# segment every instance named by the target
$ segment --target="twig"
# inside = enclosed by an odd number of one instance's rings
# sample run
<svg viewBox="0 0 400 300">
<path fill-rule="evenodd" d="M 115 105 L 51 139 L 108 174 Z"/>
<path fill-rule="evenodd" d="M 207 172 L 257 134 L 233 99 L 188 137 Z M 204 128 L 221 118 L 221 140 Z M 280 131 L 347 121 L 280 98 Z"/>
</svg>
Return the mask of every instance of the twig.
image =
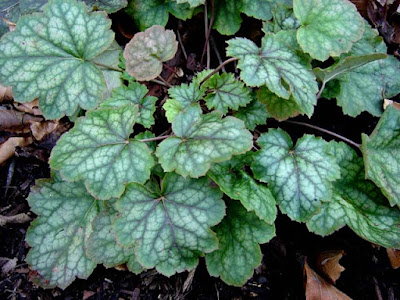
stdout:
<svg viewBox="0 0 400 300">
<path fill-rule="evenodd" d="M 205 22 L 206 34 L 206 38 L 200 62 L 200 68 L 202 68 L 205 55 L 207 51 L 207 64 L 206 68 L 209 69 L 210 67 L 210 42 L 209 44 L 210 36 L 214 20 L 214 0 L 210 0 L 211 12 L 210 22 L 208 25 L 208 22 L 207 3 L 205 3 Z"/>
<path fill-rule="evenodd" d="M 361 146 L 361 145 L 343 136 L 328 130 L 317 126 L 302 122 L 296 121 L 286 121 L 284 122 L 289 123 L 303 126 L 311 128 L 325 133 L 331 135 L 344 141 L 348 143 L 357 148 L 360 148 Z"/>
<path fill-rule="evenodd" d="M 222 63 L 214 70 L 200 82 L 200 86 L 201 85 L 215 74 L 219 72 L 224 66 L 234 61 L 240 60 L 239 59 L 234 57 L 227 60 L 226 60 Z"/>
<path fill-rule="evenodd" d="M 178 29 L 177 31 L 177 35 L 178 41 L 180 45 L 184 56 L 187 62 L 188 57 L 184 46 L 183 43 L 180 32 L 179 31 Z"/>
<path fill-rule="evenodd" d="M 152 138 L 144 139 L 139 140 L 139 141 L 144 142 L 148 142 L 162 140 L 172 136 L 173 135 L 166 135 L 164 136 L 160 136 Z"/>
</svg>

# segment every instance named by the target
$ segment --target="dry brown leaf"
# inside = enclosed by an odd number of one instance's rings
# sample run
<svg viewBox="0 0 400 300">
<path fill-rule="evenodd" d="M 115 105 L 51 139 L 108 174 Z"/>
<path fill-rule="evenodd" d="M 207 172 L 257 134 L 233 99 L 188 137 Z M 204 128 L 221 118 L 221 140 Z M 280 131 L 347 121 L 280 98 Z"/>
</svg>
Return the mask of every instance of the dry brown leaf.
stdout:
<svg viewBox="0 0 400 300">
<path fill-rule="evenodd" d="M 51 133 L 55 130 L 56 130 L 59 124 L 58 121 L 46 121 L 44 122 L 38 122 L 32 123 L 30 127 L 32 134 L 33 135 L 35 139 L 39 141 L 43 139 L 44 136 Z"/>
<path fill-rule="evenodd" d="M 393 105 L 396 109 L 400 110 L 400 103 L 396 102 L 395 102 L 392 100 L 388 99 L 384 99 L 383 108 L 385 111 L 389 105 Z"/>
<path fill-rule="evenodd" d="M 20 111 L 26 113 L 36 116 L 41 116 L 43 115 L 40 109 L 39 108 L 39 101 L 40 100 L 36 99 L 32 101 L 27 103 L 22 103 L 14 102 L 15 107 Z"/>
<path fill-rule="evenodd" d="M 3 275 L 7 274 L 14 269 L 17 265 L 18 259 L 16 258 L 12 258 L 14 259 L 7 259 L 7 262 L 1 267 L 2 273 Z"/>
<path fill-rule="evenodd" d="M 306 300 L 350 300 L 352 299 L 339 290 L 334 286 L 326 281 L 308 266 L 307 262 L 305 260 L 304 269 L 307 280 L 305 289 L 306 291 Z"/>
<path fill-rule="evenodd" d="M 400 250 L 394 249 L 386 249 L 388 257 L 390 261 L 391 265 L 393 269 L 398 269 L 400 266 Z"/>
<path fill-rule="evenodd" d="M 84 290 L 83 295 L 83 296 L 82 300 L 85 300 L 95 295 L 97 293 L 93 291 Z"/>
<path fill-rule="evenodd" d="M 10 87 L 5 87 L 1 85 L 0 86 L 0 102 L 9 101 L 13 99 L 12 90 L 12 88 Z"/>
<path fill-rule="evenodd" d="M 21 112 L 13 109 L 8 109 L 5 107 L 0 107 L 0 130 L 5 130 L 10 131 L 21 130 L 21 127 L 23 127 L 28 124 L 31 124 L 35 122 L 39 122 L 43 120 L 44 119 L 40 117 L 27 114 Z"/>
<path fill-rule="evenodd" d="M 330 279 L 332 283 L 336 283 L 337 280 L 345 269 L 344 267 L 339 264 L 340 259 L 342 258 L 344 254 L 344 250 L 340 250 L 338 251 L 325 251 L 319 254 L 317 258 L 317 265 L 320 270 Z"/>
<path fill-rule="evenodd" d="M 1 164 L 13 156 L 15 151 L 16 147 L 24 147 L 32 143 L 32 138 L 28 137 L 29 138 L 21 137 L 11 137 L 4 143 L 0 145 L 0 164 Z"/>
</svg>

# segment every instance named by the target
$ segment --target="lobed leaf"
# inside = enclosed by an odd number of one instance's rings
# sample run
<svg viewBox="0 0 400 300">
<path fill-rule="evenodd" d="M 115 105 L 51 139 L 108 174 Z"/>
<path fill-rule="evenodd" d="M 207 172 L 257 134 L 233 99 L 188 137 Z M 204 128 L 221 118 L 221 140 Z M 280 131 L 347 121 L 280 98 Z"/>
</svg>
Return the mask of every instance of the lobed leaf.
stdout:
<svg viewBox="0 0 400 300">
<path fill-rule="evenodd" d="M 347 0 L 294 0 L 293 3 L 294 14 L 301 24 L 300 28 L 297 31 L 297 40 L 304 51 L 310 54 L 314 58 L 323 61 L 327 60 L 330 56 L 337 57 L 349 51 L 354 43 L 362 37 L 364 29 L 364 22 L 362 18 L 359 14 L 354 4 Z"/>
<path fill-rule="evenodd" d="M 64 115 L 72 115 L 79 106 L 84 109 L 94 109 L 99 103 L 106 88 L 104 78 L 101 72 L 92 61 L 110 46 L 114 38 L 114 33 L 110 30 L 111 22 L 103 12 L 88 13 L 85 5 L 74 0 L 52 0 L 45 6 L 43 14 L 28 15 L 21 18 L 15 30 L 3 36 L 0 42 L 0 82 L 6 86 L 13 86 L 13 94 L 16 101 L 21 102 L 29 102 L 38 96 L 41 109 L 45 117 L 49 119 L 60 118 Z"/>
<path fill-rule="evenodd" d="M 45 288 L 59 287 L 65 289 L 76 277 L 84 279 L 88 278 L 96 266 L 96 263 L 89 259 L 85 251 L 89 235 L 93 232 L 91 223 L 97 214 L 96 205 L 96 200 L 88 194 L 83 184 L 79 182 L 67 182 L 39 180 L 27 199 L 32 211 L 39 216 L 31 225 L 27 233 L 26 240 L 32 248 L 27 255 L 26 261 L 43 277 L 42 284 Z"/>
<path fill-rule="evenodd" d="M 219 249 L 206 255 L 206 262 L 209 273 L 213 276 L 220 276 L 223 281 L 230 285 L 239 286 L 243 286 L 253 274 L 254 269 L 261 264 L 262 255 L 259 244 L 268 242 L 271 238 L 275 236 L 275 227 L 266 223 L 261 220 L 252 212 L 247 212 L 238 202 L 231 202 L 227 210 L 227 217 L 215 228 L 219 242 Z"/>
<path fill-rule="evenodd" d="M 313 107 L 316 103 L 316 99 L 315 95 L 318 90 L 318 86 L 314 76 L 310 70 L 310 65 L 297 55 L 295 49 L 289 48 L 285 39 L 285 35 L 290 35 L 290 32 L 285 32 L 278 36 L 270 34 L 266 35 L 262 40 L 262 45 L 260 50 L 253 41 L 242 38 L 235 38 L 228 41 L 227 55 L 238 58 L 238 67 L 241 71 L 240 77 L 248 86 L 259 86 L 266 85 L 270 91 L 282 98 L 289 99 L 292 95 L 301 110 L 301 112 L 311 116 L 313 112 Z"/>
<path fill-rule="evenodd" d="M 252 135 L 245 127 L 243 121 L 230 116 L 222 119 L 221 113 L 217 112 L 213 112 L 206 115 L 201 115 L 201 111 L 197 106 L 191 106 L 177 116 L 176 116 L 172 124 L 172 128 L 175 136 L 168 138 L 159 144 L 156 153 L 160 163 L 165 172 L 175 171 L 182 176 L 199 177 L 205 175 L 212 163 L 228 160 L 234 155 L 245 153 L 252 148 Z"/>
<path fill-rule="evenodd" d="M 291 139 L 287 133 L 280 129 L 270 129 L 267 134 L 262 134 L 256 142 L 262 147 L 257 153 L 251 167 L 253 171 L 255 178 L 267 183 L 279 206 L 282 212 L 286 214 L 292 219 L 300 222 L 309 220 L 321 208 L 321 200 L 326 201 L 330 201 L 332 194 L 332 182 L 340 177 L 340 170 L 333 156 L 329 155 L 328 148 L 328 143 L 320 139 L 310 135 L 305 135 L 297 141 L 295 148 Z"/>
<path fill-rule="evenodd" d="M 373 132 L 370 136 L 362 134 L 362 150 L 364 157 L 366 177 L 372 180 L 382 191 L 384 195 L 388 197 L 389 201 L 392 206 L 396 205 L 400 206 L 400 168 L 399 164 L 400 160 L 400 111 L 392 105 L 389 105 L 382 116 Z"/>
<path fill-rule="evenodd" d="M 124 85 L 113 90 L 111 97 L 101 104 L 101 107 L 118 107 L 129 104 L 133 105 L 137 105 L 139 108 L 139 116 L 137 119 L 137 123 L 142 124 L 146 128 L 150 128 L 155 122 L 153 115 L 155 111 L 155 105 L 157 98 L 153 96 L 147 96 L 148 90 L 146 86 L 141 84 L 137 82 L 130 82 L 128 86 Z"/>
<path fill-rule="evenodd" d="M 127 185 L 126 191 L 118 201 L 117 206 L 119 215 L 114 224 L 118 240 L 124 246 L 135 245 L 135 251 L 139 262 L 146 268 L 155 268 L 161 273 L 167 276 L 173 275 L 174 273 L 192 269 L 198 264 L 198 259 L 201 254 L 213 251 L 218 247 L 218 242 L 214 232 L 209 228 L 220 222 L 224 215 L 225 208 L 221 192 L 217 189 L 211 187 L 207 178 L 195 179 L 186 179 L 173 173 L 167 173 L 162 182 L 162 188 L 160 193 L 151 191 L 142 185 L 133 183 Z"/>
<path fill-rule="evenodd" d="M 253 96 L 254 99 L 245 107 L 239 108 L 239 110 L 233 114 L 235 117 L 244 121 L 246 126 L 248 130 L 254 130 L 257 125 L 265 125 L 269 116 L 269 115 L 264 105 L 254 97 Z"/>
<path fill-rule="evenodd" d="M 161 26 L 155 25 L 145 30 L 147 31 L 137 33 L 126 46 L 123 55 L 126 61 L 126 71 L 135 78 L 140 81 L 151 80 L 161 74 L 162 68 L 162 63 L 171 59 L 175 56 L 178 45 L 175 35 L 172 30 L 166 30 Z"/>
<path fill-rule="evenodd" d="M 62 136 L 51 153 L 50 162 L 52 169 L 59 170 L 62 176 L 68 180 L 74 181 L 83 180 L 89 192 L 99 199 L 106 200 L 114 197 L 118 197 L 123 193 L 126 183 L 131 182 L 143 183 L 149 179 L 151 169 L 154 163 L 150 149 L 144 143 L 134 139 L 129 139 L 138 111 L 136 106 L 127 105 L 117 108 L 104 108 L 94 111 L 88 112 L 84 118 L 79 119 L 74 128 Z"/>
<path fill-rule="evenodd" d="M 207 174 L 220 188 L 226 195 L 232 199 L 239 200 L 246 209 L 248 211 L 253 211 L 260 219 L 269 224 L 273 224 L 277 214 L 276 203 L 274 198 L 268 188 L 258 183 L 250 176 L 242 170 L 232 168 L 229 162 L 218 163 L 213 165 Z"/>
<path fill-rule="evenodd" d="M 331 152 L 336 158 L 341 169 L 342 177 L 333 184 L 333 194 L 332 201 L 323 203 L 321 211 L 310 219 L 307 223 L 307 227 L 311 231 L 321 235 L 327 235 L 332 233 L 347 224 L 353 231 L 361 237 L 373 243 L 389 248 L 398 248 L 400 245 L 400 211 L 386 206 L 387 201 L 377 187 L 371 182 L 364 179 L 364 167 L 362 158 L 358 157 L 355 151 L 343 143 L 331 142 Z"/>
</svg>

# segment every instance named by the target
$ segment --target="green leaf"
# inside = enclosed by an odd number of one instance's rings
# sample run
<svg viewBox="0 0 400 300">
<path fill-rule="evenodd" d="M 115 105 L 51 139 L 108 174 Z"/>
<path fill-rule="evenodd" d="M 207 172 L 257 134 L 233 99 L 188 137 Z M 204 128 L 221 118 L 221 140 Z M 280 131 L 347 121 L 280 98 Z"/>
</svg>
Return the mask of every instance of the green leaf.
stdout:
<svg viewBox="0 0 400 300">
<path fill-rule="evenodd" d="M 327 235 L 332 233 L 347 224 L 353 231 L 361 237 L 373 243 L 389 248 L 400 248 L 400 211 L 396 208 L 390 208 L 386 205 L 387 201 L 377 187 L 371 182 L 364 179 L 364 167 L 362 158 L 358 157 L 355 151 L 343 143 L 331 142 L 331 152 L 336 158 L 341 170 L 342 177 L 333 184 L 333 194 L 332 201 L 323 203 L 321 211 L 310 219 L 307 223 L 309 230 L 321 235 Z"/>
<path fill-rule="evenodd" d="M 31 225 L 27 233 L 26 240 L 32 248 L 28 254 L 26 260 L 44 279 L 43 283 L 44 287 L 49 288 L 57 286 L 63 289 L 67 287 L 76 277 L 86 279 L 96 267 L 96 263 L 90 260 L 85 253 L 88 238 L 92 231 L 91 222 L 97 214 L 96 205 L 96 200 L 88 194 L 83 184 L 79 182 L 72 183 L 68 182 L 53 182 L 46 180 L 39 180 L 28 197 L 29 204 L 33 212 L 39 216 Z"/>
<path fill-rule="evenodd" d="M 257 92 L 257 99 L 263 104 L 264 104 L 269 115 L 279 121 L 283 121 L 296 116 L 300 114 L 300 108 L 295 101 L 292 96 L 288 99 L 284 99 L 279 97 L 275 94 L 270 92 L 266 87 L 261 87 Z"/>
<path fill-rule="evenodd" d="M 400 63 L 394 56 L 388 56 L 387 58 L 375 61 L 350 71 L 337 77 L 335 90 L 340 91 L 337 95 L 337 104 L 342 107 L 345 114 L 355 117 L 363 111 L 367 111 L 376 117 L 382 115 L 383 97 L 390 98 L 400 93 L 400 78 L 397 73 L 400 68 Z M 350 52 L 344 57 L 351 56 L 357 56 L 381 53 L 386 53 L 387 49 L 385 44 L 382 39 L 378 35 L 377 31 L 373 29 L 366 23 L 364 37 L 355 44 Z"/>
<path fill-rule="evenodd" d="M 304 51 L 310 54 L 314 58 L 323 61 L 327 60 L 330 56 L 336 57 L 350 50 L 354 42 L 358 41 L 362 37 L 364 29 L 364 22 L 362 18 L 359 14 L 354 4 L 347 0 L 294 0 L 293 5 L 294 13 L 301 25 L 297 32 L 297 40 Z"/>
<path fill-rule="evenodd" d="M 328 143 L 321 139 L 310 135 L 305 135 L 298 140 L 295 147 L 289 135 L 281 129 L 270 129 L 268 133 L 261 135 L 257 142 L 261 146 L 261 150 L 258 151 L 251 167 L 254 173 L 255 178 L 267 183 L 279 206 L 282 212 L 286 214 L 292 219 L 298 221 L 307 221 L 321 208 L 321 200 L 328 201 L 332 198 L 332 182 L 340 177 L 340 171 L 334 157 L 328 154 Z"/>
<path fill-rule="evenodd" d="M 162 190 L 160 194 L 148 190 L 145 186 L 133 183 L 127 185 L 126 191 L 122 197 L 118 200 L 117 205 L 119 216 L 114 224 L 118 240 L 123 246 L 135 245 L 135 250 L 139 263 L 147 268 L 155 268 L 161 273 L 167 276 L 173 275 L 174 273 L 192 269 L 198 264 L 198 258 L 203 252 L 208 253 L 217 249 L 218 243 L 215 233 L 211 231 L 210 227 L 219 223 L 224 216 L 225 208 L 221 193 L 218 189 L 211 187 L 208 178 L 194 179 L 186 179 L 173 173 L 168 173 L 162 181 Z"/>
<path fill-rule="evenodd" d="M 187 3 L 188 4 L 193 8 L 198 6 L 204 4 L 205 0 L 174 0 L 179 4 L 183 4 Z"/>
<path fill-rule="evenodd" d="M 252 177 L 242 170 L 234 169 L 231 166 L 229 162 L 218 163 L 213 165 L 207 174 L 220 188 L 228 197 L 240 201 L 247 211 L 254 211 L 256 215 L 266 223 L 273 224 L 275 220 L 277 212 L 275 200 L 269 189 L 262 185 L 257 183 Z"/>
<path fill-rule="evenodd" d="M 50 165 L 54 170 L 59 170 L 63 178 L 73 181 L 83 180 L 89 192 L 99 199 L 105 200 L 114 197 L 119 197 L 125 189 L 125 183 L 130 182 L 144 183 L 150 176 L 150 170 L 154 163 L 150 150 L 144 143 L 129 138 L 137 116 L 137 107 L 127 105 L 119 108 L 105 108 L 94 111 L 88 112 L 85 117 L 79 119 L 72 130 L 62 136 L 52 151 L 50 159 Z"/>
<path fill-rule="evenodd" d="M 274 2 L 270 0 L 215 0 L 215 15 L 214 28 L 220 33 L 226 35 L 234 35 L 239 29 L 242 22 L 241 13 L 244 13 L 249 16 L 264 20 L 268 20 L 272 18 L 272 14 L 271 11 L 274 6 Z"/>
<path fill-rule="evenodd" d="M 267 119 L 269 116 L 268 112 L 266 110 L 265 106 L 261 103 L 254 97 L 252 98 L 254 98 L 250 104 L 243 108 L 240 108 L 236 113 L 235 111 L 234 116 L 244 121 L 246 126 L 249 130 L 254 130 L 257 125 L 262 125 L 266 124 Z"/>
<path fill-rule="evenodd" d="M 132 76 L 141 81 L 155 79 L 162 71 L 162 63 L 171 59 L 174 57 L 178 46 L 174 32 L 171 30 L 166 30 L 161 26 L 155 25 L 145 31 L 137 33 L 126 46 L 124 52 L 124 57 L 126 61 L 126 71 Z"/>
<path fill-rule="evenodd" d="M 234 155 L 242 154 L 250 150 L 252 146 L 252 135 L 245 127 L 243 121 L 230 116 L 222 119 L 221 113 L 217 112 L 213 112 L 205 115 L 200 115 L 197 107 L 189 107 L 188 109 L 177 116 L 172 124 L 172 128 L 175 136 L 168 138 L 159 144 L 156 154 L 165 172 L 175 171 L 182 176 L 199 177 L 205 175 L 212 163 L 228 160 Z"/>
<path fill-rule="evenodd" d="M 93 9 L 100 10 L 104 10 L 108 12 L 108 13 L 112 13 L 116 12 L 120 10 L 128 5 L 128 1 L 126 0 L 84 0 L 84 1 L 89 7 L 93 7 Z"/>
<path fill-rule="evenodd" d="M 206 262 L 209 273 L 213 276 L 220 276 L 223 281 L 230 285 L 241 286 L 253 275 L 254 268 L 258 267 L 261 263 L 262 256 L 259 244 L 268 242 L 271 238 L 275 236 L 275 229 L 273 225 L 269 225 L 257 218 L 254 213 L 248 212 L 237 202 L 231 202 L 227 210 L 227 217 L 215 228 L 219 242 L 219 246 L 218 250 L 206 255 Z"/>
<path fill-rule="evenodd" d="M 130 0 L 128 6 L 126 10 L 127 14 L 131 16 L 134 20 L 136 24 L 139 28 L 142 31 L 154 25 L 159 25 L 164 26 L 167 24 L 169 17 L 169 13 L 171 13 L 178 18 L 185 20 L 191 18 L 194 12 L 194 10 L 187 4 L 179 4 L 173 1 L 167 0 Z"/>
<path fill-rule="evenodd" d="M 215 109 L 221 111 L 224 115 L 228 113 L 228 109 L 232 109 L 237 110 L 241 106 L 246 106 L 251 100 L 250 94 L 251 90 L 247 87 L 240 81 L 236 80 L 232 73 L 222 73 L 221 75 L 217 74 L 214 75 L 203 84 L 204 88 L 208 88 L 208 93 L 205 99 L 208 109 Z"/>
<path fill-rule="evenodd" d="M 133 246 L 124 247 L 117 243 L 116 233 L 112 225 L 113 222 L 117 216 L 116 211 L 111 207 L 104 211 L 103 211 L 96 216 L 92 222 L 93 230 L 87 241 L 87 247 L 86 251 L 87 255 L 90 259 L 98 264 L 102 264 L 107 268 L 114 267 L 126 263 L 131 271 L 137 274 L 143 271 L 143 269 L 137 261 Z"/>
<path fill-rule="evenodd" d="M 318 86 L 314 76 L 310 69 L 310 65 L 305 63 L 301 58 L 297 56 L 294 49 L 289 48 L 283 40 L 281 34 L 278 38 L 276 35 L 268 34 L 262 40 L 262 46 L 260 50 L 253 41 L 242 38 L 236 38 L 228 41 L 227 54 L 229 56 L 239 58 L 238 67 L 241 71 L 240 77 L 248 86 L 259 86 L 266 85 L 269 90 L 281 97 L 287 99 L 292 95 L 294 100 L 297 102 L 302 112 L 310 116 L 313 114 L 313 107 L 316 103 L 316 99 L 315 95 L 318 91 Z M 282 34 L 291 34 L 286 32 Z"/>
<path fill-rule="evenodd" d="M 392 206 L 396 205 L 400 206 L 400 170 L 399 166 L 400 160 L 400 111 L 392 105 L 389 105 L 382 116 L 373 132 L 369 137 L 363 133 L 362 138 L 362 151 L 364 156 L 366 176 L 368 178 L 375 182 L 381 189 L 384 195 L 388 197 L 389 201 Z"/>
<path fill-rule="evenodd" d="M 155 105 L 157 98 L 153 96 L 147 96 L 148 90 L 146 86 L 141 84 L 137 82 L 130 82 L 128 87 L 126 86 L 122 86 L 113 90 L 111 98 L 102 103 L 101 107 L 118 107 L 129 104 L 138 105 L 139 109 L 139 116 L 136 123 L 142 124 L 145 128 L 150 128 L 155 122 L 153 115 L 155 111 Z"/>
<path fill-rule="evenodd" d="M 99 103 L 106 88 L 104 78 L 101 72 L 92 61 L 110 46 L 114 38 L 114 34 L 110 29 L 111 23 L 104 13 L 98 12 L 89 14 L 85 5 L 74 0 L 52 0 L 45 7 L 43 14 L 28 15 L 21 18 L 15 31 L 4 35 L 0 42 L 0 82 L 6 86 L 13 86 L 13 94 L 16 101 L 21 102 L 29 102 L 38 96 L 41 109 L 45 117 L 49 119 L 60 118 L 64 115 L 72 115 L 79 106 L 84 109 L 94 109 Z"/>
<path fill-rule="evenodd" d="M 295 16 L 292 7 L 284 4 L 279 3 L 276 8 L 272 12 L 273 16 L 273 20 L 269 21 L 263 22 L 263 26 L 262 30 L 266 33 L 277 33 L 283 30 L 290 30 L 294 29 L 295 30 L 300 27 L 300 23 Z"/>
</svg>

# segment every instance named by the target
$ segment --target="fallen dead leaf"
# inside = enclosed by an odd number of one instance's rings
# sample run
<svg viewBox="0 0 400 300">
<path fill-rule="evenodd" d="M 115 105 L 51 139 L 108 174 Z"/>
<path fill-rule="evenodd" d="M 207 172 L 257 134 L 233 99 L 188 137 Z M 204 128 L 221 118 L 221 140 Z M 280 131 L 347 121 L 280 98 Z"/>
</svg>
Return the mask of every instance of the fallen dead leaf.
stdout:
<svg viewBox="0 0 400 300">
<path fill-rule="evenodd" d="M 21 112 L 14 109 L 7 109 L 7 108 L 3 106 L 1 107 L 0 108 L 0 130 L 14 131 L 20 131 L 25 125 L 34 123 L 35 122 L 39 122 L 43 120 L 43 118 L 24 113 Z"/>
<path fill-rule="evenodd" d="M 396 109 L 400 110 L 400 103 L 396 102 L 395 102 L 392 100 L 388 99 L 384 99 L 383 108 L 385 111 L 389 105 L 393 105 Z"/>
<path fill-rule="evenodd" d="M 95 295 L 97 293 L 93 291 L 84 290 L 83 292 L 83 296 L 82 300 L 85 300 Z"/>
<path fill-rule="evenodd" d="M 349 300 L 352 299 L 339 290 L 334 286 L 326 281 L 308 266 L 306 260 L 304 264 L 304 269 L 306 277 L 305 289 L 306 291 L 306 300 Z"/>
<path fill-rule="evenodd" d="M 31 221 L 32 220 L 30 216 L 28 214 L 24 213 L 22 213 L 12 216 L 6 216 L 0 215 L 0 226 L 3 226 L 7 224 L 7 223 L 20 224 L 26 223 Z"/>
<path fill-rule="evenodd" d="M 9 101 L 13 99 L 12 90 L 12 88 L 10 87 L 5 87 L 1 85 L 0 86 L 0 102 Z"/>
<path fill-rule="evenodd" d="M 38 122 L 32 123 L 30 127 L 32 134 L 33 135 L 35 139 L 39 141 L 43 139 L 43 137 L 51 133 L 56 130 L 59 124 L 58 121 L 47 121 L 43 122 Z"/>
<path fill-rule="evenodd" d="M 330 279 L 332 283 L 336 283 L 337 280 L 345 269 L 344 267 L 340 265 L 339 261 L 343 257 L 344 253 L 343 249 L 338 251 L 325 251 L 319 254 L 317 258 L 317 265 L 320 270 Z"/>
<path fill-rule="evenodd" d="M 7 274 L 15 268 L 17 264 L 18 259 L 16 258 L 12 258 L 14 259 L 7 259 L 7 262 L 1 267 L 2 273 L 3 275 Z"/>
<path fill-rule="evenodd" d="M 32 143 L 32 138 L 28 137 L 29 138 L 23 137 L 11 137 L 4 143 L 0 145 L 0 164 L 1 164 L 13 156 L 15 151 L 16 147 L 24 147 Z"/>
<path fill-rule="evenodd" d="M 398 269 L 400 266 L 400 250 L 394 249 L 386 249 L 388 257 L 390 261 L 391 265 L 393 269 Z"/>
<path fill-rule="evenodd" d="M 26 113 L 36 116 L 41 116 L 43 115 L 40 109 L 39 108 L 39 101 L 40 100 L 36 99 L 32 101 L 27 103 L 22 103 L 14 102 L 14 106 L 20 111 Z"/>
</svg>

